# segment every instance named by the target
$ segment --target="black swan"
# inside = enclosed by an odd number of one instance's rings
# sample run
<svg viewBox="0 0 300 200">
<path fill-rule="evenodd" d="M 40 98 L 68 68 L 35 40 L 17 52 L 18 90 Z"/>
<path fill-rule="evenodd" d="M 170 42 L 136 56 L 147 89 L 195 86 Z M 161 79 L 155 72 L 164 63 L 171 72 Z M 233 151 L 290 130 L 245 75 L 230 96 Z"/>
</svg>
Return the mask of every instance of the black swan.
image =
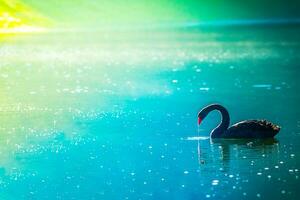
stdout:
<svg viewBox="0 0 300 200">
<path fill-rule="evenodd" d="M 200 111 L 198 115 L 198 124 L 200 124 L 208 114 L 212 111 L 217 110 L 221 113 L 222 117 L 221 123 L 211 132 L 210 137 L 213 138 L 272 138 L 280 131 L 280 127 L 272 123 L 265 120 L 248 120 L 242 121 L 233 125 L 229 129 L 230 119 L 229 114 L 226 108 L 218 104 L 212 104 L 207 106 Z"/>
</svg>

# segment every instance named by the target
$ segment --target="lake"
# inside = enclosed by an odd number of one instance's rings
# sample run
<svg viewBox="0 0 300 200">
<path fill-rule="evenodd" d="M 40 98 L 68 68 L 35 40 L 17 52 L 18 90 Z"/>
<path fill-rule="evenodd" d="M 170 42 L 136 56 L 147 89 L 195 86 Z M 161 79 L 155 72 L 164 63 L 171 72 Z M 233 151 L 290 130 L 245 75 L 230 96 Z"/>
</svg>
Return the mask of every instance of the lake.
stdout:
<svg viewBox="0 0 300 200">
<path fill-rule="evenodd" d="M 38 34 L 23 34 L 1 37 L 0 45 L 0 199 L 189 199 L 297 199 L 300 195 L 300 106 L 300 25 L 274 25 L 269 26 L 213 27 L 188 27 L 165 29 L 100 31 L 82 30 L 56 30 Z M 246 119 L 267 119 L 282 127 L 275 139 L 261 140 L 209 140 L 209 133 L 220 121 L 219 113 L 215 112 L 209 115 L 198 128 L 197 123 L 197 112 L 209 103 L 220 103 L 228 109 L 233 123 Z"/>
</svg>

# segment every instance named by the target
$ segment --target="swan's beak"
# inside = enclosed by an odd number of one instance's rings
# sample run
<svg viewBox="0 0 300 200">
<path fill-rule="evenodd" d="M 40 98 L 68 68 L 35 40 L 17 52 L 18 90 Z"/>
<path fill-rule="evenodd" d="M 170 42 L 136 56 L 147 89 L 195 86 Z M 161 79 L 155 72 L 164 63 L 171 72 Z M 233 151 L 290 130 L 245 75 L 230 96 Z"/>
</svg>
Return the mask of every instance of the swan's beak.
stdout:
<svg viewBox="0 0 300 200">
<path fill-rule="evenodd" d="M 202 120 L 199 116 L 198 118 L 198 125 L 200 125 L 202 121 Z"/>
</svg>

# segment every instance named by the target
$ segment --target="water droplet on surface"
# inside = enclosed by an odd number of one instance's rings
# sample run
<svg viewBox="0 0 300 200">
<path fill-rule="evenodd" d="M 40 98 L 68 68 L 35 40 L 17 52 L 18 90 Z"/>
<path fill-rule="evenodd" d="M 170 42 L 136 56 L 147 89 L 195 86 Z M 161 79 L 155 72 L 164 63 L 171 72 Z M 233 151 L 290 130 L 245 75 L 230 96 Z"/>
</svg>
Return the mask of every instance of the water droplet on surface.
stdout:
<svg viewBox="0 0 300 200">
<path fill-rule="evenodd" d="M 212 185 L 218 185 L 219 184 L 219 180 L 213 180 L 212 183 Z"/>
<path fill-rule="evenodd" d="M 258 192 L 256 196 L 259 198 L 261 197 L 261 196 Z"/>
</svg>

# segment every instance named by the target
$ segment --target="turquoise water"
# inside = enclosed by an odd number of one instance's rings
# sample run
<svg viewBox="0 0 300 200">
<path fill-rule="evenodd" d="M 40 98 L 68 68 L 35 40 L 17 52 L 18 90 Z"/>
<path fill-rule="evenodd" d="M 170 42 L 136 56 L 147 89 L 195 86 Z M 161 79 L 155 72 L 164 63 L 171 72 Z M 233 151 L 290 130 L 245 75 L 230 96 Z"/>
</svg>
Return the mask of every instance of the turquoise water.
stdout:
<svg viewBox="0 0 300 200">
<path fill-rule="evenodd" d="M 58 31 L 50 33 L 7 37 L 0 40 L 0 199 L 276 199 L 295 199 L 299 198 L 300 142 L 299 76 L 300 72 L 300 28 L 296 26 L 275 26 L 267 27 L 235 27 L 196 29 L 156 30 L 125 32 L 92 32 L 86 31 L 72 32 Z M 197 112 L 205 105 L 217 102 L 228 108 L 233 123 L 244 119 L 265 118 L 281 126 L 282 130 L 274 140 L 211 140 L 206 137 L 221 118 L 214 112 L 206 118 L 201 127 L 197 127 Z"/>
</svg>

